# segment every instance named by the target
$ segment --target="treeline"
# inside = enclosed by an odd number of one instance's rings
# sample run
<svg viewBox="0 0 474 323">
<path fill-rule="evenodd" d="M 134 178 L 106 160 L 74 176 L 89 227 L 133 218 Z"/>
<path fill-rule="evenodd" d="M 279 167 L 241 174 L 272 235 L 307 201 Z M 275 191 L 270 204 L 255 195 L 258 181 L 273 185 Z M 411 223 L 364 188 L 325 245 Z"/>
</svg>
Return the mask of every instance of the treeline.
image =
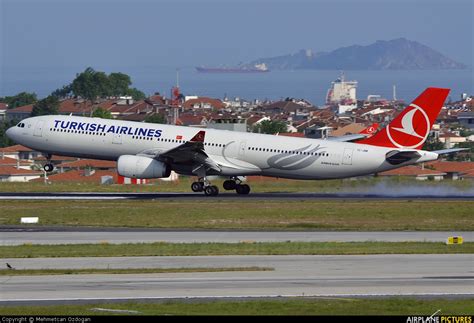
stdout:
<svg viewBox="0 0 474 323">
<path fill-rule="evenodd" d="M 8 109 L 11 109 L 26 105 L 33 104 L 31 116 L 50 115 L 58 113 L 61 99 L 73 97 L 79 97 L 89 102 L 93 105 L 97 100 L 111 97 L 130 96 L 135 100 L 140 100 L 146 97 L 144 93 L 136 88 L 131 87 L 132 83 L 130 76 L 126 74 L 118 72 L 107 74 L 101 71 L 97 71 L 89 67 L 82 72 L 77 74 L 72 82 L 54 91 L 49 95 L 43 99 L 39 100 L 36 93 L 21 92 L 13 96 L 0 97 L 0 102 L 8 105 Z M 5 136 L 5 130 L 14 125 L 17 121 L 14 120 L 10 121 L 5 121 L 0 123 L 0 148 L 15 144 Z M 94 110 L 91 117 L 112 118 L 111 113 L 98 105 Z"/>
<path fill-rule="evenodd" d="M 119 72 L 107 74 L 105 72 L 97 71 L 90 67 L 84 71 L 76 75 L 75 79 L 70 83 L 54 91 L 44 99 L 38 100 L 36 93 L 21 92 L 16 95 L 0 98 L 0 102 L 7 104 L 9 109 L 31 104 L 34 104 L 32 112 L 32 116 L 55 114 L 58 112 L 60 100 L 65 98 L 74 97 L 80 97 L 92 103 L 99 99 L 105 99 L 109 97 L 130 96 L 135 100 L 140 100 L 146 97 L 143 92 L 135 88 L 131 87 L 132 82 L 129 75 Z"/>
</svg>

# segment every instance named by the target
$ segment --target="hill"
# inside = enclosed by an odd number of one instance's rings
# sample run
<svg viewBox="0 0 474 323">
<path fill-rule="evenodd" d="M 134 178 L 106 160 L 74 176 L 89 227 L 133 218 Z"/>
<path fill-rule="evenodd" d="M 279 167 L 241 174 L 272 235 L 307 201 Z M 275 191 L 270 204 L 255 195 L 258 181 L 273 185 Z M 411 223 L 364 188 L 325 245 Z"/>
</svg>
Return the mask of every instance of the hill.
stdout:
<svg viewBox="0 0 474 323">
<path fill-rule="evenodd" d="M 259 63 L 264 63 L 272 70 L 299 69 L 338 70 L 338 69 L 349 70 L 414 70 L 437 69 L 463 69 L 467 66 L 449 58 L 429 47 L 415 41 L 411 41 L 404 38 L 394 39 L 395 40 L 383 41 L 379 40 L 372 44 L 365 46 L 355 45 L 339 48 L 330 52 L 323 52 L 315 53 L 310 50 L 302 50 L 293 54 L 267 58 L 262 58 L 249 63 L 249 66 Z"/>
</svg>

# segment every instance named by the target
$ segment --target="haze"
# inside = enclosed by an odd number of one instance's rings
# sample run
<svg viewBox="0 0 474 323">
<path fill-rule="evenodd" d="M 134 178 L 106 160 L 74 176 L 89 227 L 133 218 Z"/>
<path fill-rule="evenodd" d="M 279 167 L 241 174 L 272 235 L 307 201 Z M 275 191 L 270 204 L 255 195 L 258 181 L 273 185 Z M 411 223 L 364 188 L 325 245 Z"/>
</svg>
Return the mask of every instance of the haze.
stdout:
<svg viewBox="0 0 474 323">
<path fill-rule="evenodd" d="M 451 58 L 473 66 L 473 4 L 471 0 L 431 1 L 350 1 L 346 0 L 318 1 L 167 1 L 113 1 L 107 0 L 85 1 L 67 0 L 60 1 L 0 0 L 1 24 L 0 58 L 2 67 L 76 67 L 167 66 L 180 67 L 211 64 L 235 64 L 259 58 L 291 53 L 303 48 L 310 48 L 316 51 L 329 50 L 354 44 L 366 45 L 378 40 L 387 40 L 402 37 L 428 45 Z"/>
</svg>

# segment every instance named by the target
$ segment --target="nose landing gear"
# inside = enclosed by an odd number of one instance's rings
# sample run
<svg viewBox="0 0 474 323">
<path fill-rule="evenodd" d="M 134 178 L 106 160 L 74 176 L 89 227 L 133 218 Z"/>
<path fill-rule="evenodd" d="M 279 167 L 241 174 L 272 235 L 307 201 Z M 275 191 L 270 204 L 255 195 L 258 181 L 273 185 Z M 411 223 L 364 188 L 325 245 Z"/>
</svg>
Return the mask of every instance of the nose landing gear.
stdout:
<svg viewBox="0 0 474 323">
<path fill-rule="evenodd" d="M 54 166 L 51 162 L 51 160 L 52 156 L 49 154 L 46 156 L 47 162 L 43 167 L 43 169 L 47 172 L 52 172 L 54 170 Z"/>
</svg>

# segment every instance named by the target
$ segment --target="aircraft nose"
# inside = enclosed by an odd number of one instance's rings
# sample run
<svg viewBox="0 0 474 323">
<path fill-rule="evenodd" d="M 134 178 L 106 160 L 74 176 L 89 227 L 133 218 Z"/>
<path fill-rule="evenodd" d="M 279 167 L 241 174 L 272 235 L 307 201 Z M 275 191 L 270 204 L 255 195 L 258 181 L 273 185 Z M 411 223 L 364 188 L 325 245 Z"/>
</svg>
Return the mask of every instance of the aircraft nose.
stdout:
<svg viewBox="0 0 474 323">
<path fill-rule="evenodd" d="M 10 138 L 11 140 L 15 140 L 14 137 L 14 127 L 9 127 L 11 128 L 7 129 L 5 133 L 9 139 Z"/>
</svg>

